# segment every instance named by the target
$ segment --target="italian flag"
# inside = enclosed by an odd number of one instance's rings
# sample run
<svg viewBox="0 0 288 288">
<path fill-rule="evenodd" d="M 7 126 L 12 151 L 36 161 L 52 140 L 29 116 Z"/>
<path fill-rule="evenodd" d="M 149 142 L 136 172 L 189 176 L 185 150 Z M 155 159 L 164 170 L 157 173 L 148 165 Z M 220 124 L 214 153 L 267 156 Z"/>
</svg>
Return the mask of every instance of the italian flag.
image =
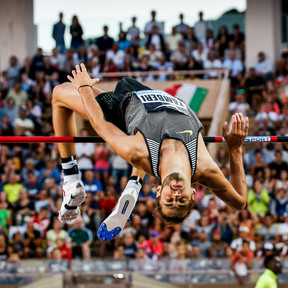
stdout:
<svg viewBox="0 0 288 288">
<path fill-rule="evenodd" d="M 175 84 L 173 87 L 165 89 L 165 92 L 175 97 L 182 99 L 187 104 L 188 104 L 191 109 L 196 113 L 198 113 L 203 102 L 207 94 L 208 90 L 209 89 L 198 87 L 193 84 Z"/>
</svg>

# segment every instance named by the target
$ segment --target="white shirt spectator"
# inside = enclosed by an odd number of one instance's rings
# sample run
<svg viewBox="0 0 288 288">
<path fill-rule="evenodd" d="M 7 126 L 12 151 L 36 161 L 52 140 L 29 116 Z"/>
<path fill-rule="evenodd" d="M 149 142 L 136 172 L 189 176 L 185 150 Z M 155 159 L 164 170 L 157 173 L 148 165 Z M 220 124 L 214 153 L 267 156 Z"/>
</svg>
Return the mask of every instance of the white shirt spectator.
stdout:
<svg viewBox="0 0 288 288">
<path fill-rule="evenodd" d="M 208 54 L 206 49 L 205 49 L 200 53 L 201 52 L 197 49 L 196 49 L 192 51 L 191 56 L 199 63 L 203 63 L 206 59 L 207 61 L 207 54 Z"/>
<path fill-rule="evenodd" d="M 220 69 L 222 68 L 222 64 L 220 60 L 219 59 L 215 59 L 212 61 L 208 59 L 206 59 L 203 63 L 203 68 L 206 69 Z M 208 76 L 212 78 L 216 78 L 220 75 L 216 72 L 210 72 L 209 71 Z"/>
<path fill-rule="evenodd" d="M 268 124 L 269 128 L 274 128 L 274 122 L 276 122 L 278 118 L 278 116 L 276 112 L 270 111 L 272 112 L 266 113 L 268 112 L 259 112 L 256 116 L 255 121 L 259 124 L 259 128 L 262 129 L 264 126 L 263 122 L 264 120 L 268 120 Z"/>
<path fill-rule="evenodd" d="M 106 58 L 107 60 L 112 59 L 116 66 L 121 69 L 123 65 L 125 57 L 125 52 L 121 50 L 118 50 L 115 54 L 112 50 L 108 50 L 110 51 L 107 51 Z"/>
<path fill-rule="evenodd" d="M 233 250 L 240 251 L 242 250 L 242 242 L 243 242 L 242 238 L 237 238 L 232 241 L 230 246 Z M 249 249 L 254 252 L 256 249 L 256 245 L 254 241 L 252 240 L 250 240 Z"/>
<path fill-rule="evenodd" d="M 287 241 L 288 239 L 288 223 L 281 223 L 279 226 L 279 235 L 281 235 L 283 240 L 283 241 Z"/>
<path fill-rule="evenodd" d="M 223 62 L 223 68 L 227 69 L 231 71 L 231 75 L 232 77 L 236 77 L 239 73 L 243 71 L 243 66 L 241 61 L 237 59 L 233 60 L 232 60 L 229 58 Z"/>
<path fill-rule="evenodd" d="M 272 73 L 273 67 L 271 61 L 267 59 L 265 59 L 265 60 L 261 62 L 257 61 L 254 65 L 254 66 L 256 73 L 261 73 L 263 74 Z"/>
<path fill-rule="evenodd" d="M 195 25 L 194 27 L 195 35 L 199 41 L 203 44 L 205 44 L 206 40 L 206 33 L 208 29 L 212 30 L 212 26 L 210 22 L 204 21 L 198 21 Z"/>
<path fill-rule="evenodd" d="M 166 37 L 166 44 L 167 42 L 171 51 L 175 51 L 178 47 L 178 42 L 181 40 L 183 40 L 183 38 L 181 34 L 172 34 Z"/>
<path fill-rule="evenodd" d="M 93 163 L 91 159 L 89 158 L 88 157 L 91 156 L 94 154 L 95 148 L 95 144 L 91 143 L 76 143 L 76 155 L 78 159 L 78 168 L 81 170 L 89 170 L 93 169 Z M 85 154 L 87 157 L 83 156 L 81 155 Z"/>
<path fill-rule="evenodd" d="M 20 127 L 25 129 L 26 128 L 31 129 L 29 128 L 34 128 L 34 124 L 32 120 L 27 118 L 23 119 L 19 118 L 16 118 L 14 122 L 14 126 L 20 126 Z M 25 136 L 29 136 L 34 135 L 29 131 L 25 131 L 24 134 Z"/>
</svg>

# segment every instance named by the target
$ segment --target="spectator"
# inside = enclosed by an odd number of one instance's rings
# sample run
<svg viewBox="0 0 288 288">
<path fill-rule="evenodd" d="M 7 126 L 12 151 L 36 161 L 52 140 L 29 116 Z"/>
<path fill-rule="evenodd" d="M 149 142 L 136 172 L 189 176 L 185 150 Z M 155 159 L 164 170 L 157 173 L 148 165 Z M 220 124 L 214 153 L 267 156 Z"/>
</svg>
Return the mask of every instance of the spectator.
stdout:
<svg viewBox="0 0 288 288">
<path fill-rule="evenodd" d="M 266 269 L 262 275 L 261 275 L 257 281 L 255 288 L 275 288 L 277 287 L 277 283 L 276 281 L 278 274 L 282 273 L 282 265 L 281 260 L 277 255 L 273 254 L 266 256 L 264 262 L 264 266 Z"/>
<path fill-rule="evenodd" d="M 40 183 L 44 184 L 45 179 L 50 178 L 54 178 L 56 183 L 59 183 L 60 181 L 60 171 L 56 165 L 56 161 L 53 159 L 47 159 L 45 163 L 46 165 L 40 171 L 39 175 L 39 179 Z"/>
<path fill-rule="evenodd" d="M 20 67 L 18 65 L 18 60 L 16 56 L 11 56 L 10 59 L 10 65 L 8 69 L 7 70 L 8 84 L 8 88 L 12 88 L 16 82 L 20 80 Z"/>
<path fill-rule="evenodd" d="M 0 234 L 0 261 L 7 261 L 8 259 L 8 247 L 6 239 L 4 235 Z"/>
<path fill-rule="evenodd" d="M 114 42 L 111 48 L 111 49 L 108 50 L 106 54 L 106 59 L 108 62 L 111 58 L 117 67 L 119 71 L 120 70 L 122 69 L 125 57 L 125 53 L 124 51 L 119 49 L 119 44 L 116 42 Z"/>
<path fill-rule="evenodd" d="M 108 26 L 105 25 L 103 28 L 104 32 L 104 35 L 100 37 L 96 40 L 96 44 L 99 50 L 99 61 L 102 68 L 101 71 L 104 70 L 104 64 L 106 59 L 106 55 L 107 51 L 111 49 L 113 45 L 114 41 L 108 34 Z"/>
<path fill-rule="evenodd" d="M 140 29 L 136 26 L 136 22 L 137 18 L 136 17 L 132 17 L 132 26 L 129 27 L 127 33 L 127 35 L 130 40 L 131 46 L 133 46 L 135 50 L 136 54 L 140 44 Z"/>
<path fill-rule="evenodd" d="M 171 52 L 173 52 L 177 49 L 179 41 L 184 39 L 182 35 L 182 34 L 177 32 L 177 28 L 175 27 L 176 26 L 172 27 L 171 35 L 166 36 L 166 43 L 168 43 L 169 47 Z"/>
<path fill-rule="evenodd" d="M 194 59 L 202 66 L 203 66 L 203 64 L 207 59 L 207 49 L 206 51 L 203 47 L 203 45 L 204 44 L 200 43 L 197 45 L 197 49 L 194 49 L 191 54 Z"/>
<path fill-rule="evenodd" d="M 256 249 L 256 246 L 254 240 L 250 240 L 249 237 L 249 228 L 246 226 L 240 226 L 238 230 L 239 233 L 239 237 L 233 240 L 230 246 L 233 250 L 234 251 L 241 251 L 243 246 L 242 245 L 244 241 L 248 242 L 249 244 L 249 248 L 253 253 Z"/>
<path fill-rule="evenodd" d="M 38 178 L 34 171 L 29 171 L 25 177 L 26 181 L 24 183 L 26 190 L 27 188 L 27 193 L 30 199 L 33 201 L 36 199 L 37 199 L 39 190 L 41 189 L 41 185 L 38 180 Z"/>
<path fill-rule="evenodd" d="M 74 258 L 79 257 L 85 260 L 89 260 L 91 256 L 90 255 L 90 246 L 93 240 L 92 234 L 90 230 L 83 226 L 83 218 L 79 215 L 75 223 L 72 228 L 68 229 L 68 234 L 71 239 L 72 247 L 72 254 Z"/>
<path fill-rule="evenodd" d="M 287 209 L 286 211 L 283 215 L 284 223 L 281 223 L 279 226 L 279 235 L 280 237 L 279 241 L 286 242 L 287 244 L 288 238 L 288 214 Z"/>
<path fill-rule="evenodd" d="M 179 15 L 180 23 L 175 26 L 176 30 L 177 35 L 178 34 L 181 34 L 183 38 L 183 39 L 187 39 L 188 29 L 189 29 L 189 25 L 185 24 L 183 18 L 184 20 L 184 16 L 181 12 Z"/>
<path fill-rule="evenodd" d="M 152 44 L 153 44 L 156 50 L 159 51 L 165 52 L 165 45 L 164 38 L 160 32 L 159 33 L 159 28 L 157 25 L 153 25 L 151 33 L 148 36 L 146 45 L 146 49 L 149 49 L 149 45 Z"/>
<path fill-rule="evenodd" d="M 279 233 L 278 228 L 279 227 L 275 224 L 273 224 L 273 219 L 271 214 L 269 213 L 267 213 L 264 218 L 263 220 L 263 224 L 259 226 L 256 232 L 256 234 L 260 235 L 262 242 L 276 243 L 276 240 Z"/>
<path fill-rule="evenodd" d="M 241 49 L 242 51 L 243 49 L 245 37 L 244 35 L 240 30 L 240 28 L 238 24 L 235 24 L 233 27 L 233 32 L 229 37 L 230 41 L 231 41 L 235 42 L 236 46 L 237 47 Z"/>
<path fill-rule="evenodd" d="M 237 48 L 235 42 L 233 41 L 229 41 L 227 49 L 225 49 L 224 54 L 224 60 L 225 60 L 230 58 L 230 54 L 233 53 L 234 53 L 234 58 L 238 60 L 242 63 L 241 60 L 242 62 L 242 53 L 240 49 L 241 48 Z"/>
<path fill-rule="evenodd" d="M 13 88 L 10 89 L 7 96 L 6 101 L 7 102 L 10 98 L 14 98 L 13 99 L 15 103 L 18 107 L 22 105 L 26 105 L 27 97 L 26 91 L 22 90 L 21 83 L 20 81 L 15 81 L 14 85 L 13 83 Z"/>
<path fill-rule="evenodd" d="M 17 231 L 17 232 L 13 234 L 12 241 L 9 247 L 11 251 L 9 254 L 14 253 L 18 254 L 21 258 L 23 257 L 24 245 L 21 232 L 19 231 Z"/>
<path fill-rule="evenodd" d="M 43 206 L 39 209 L 41 210 L 34 216 L 33 215 L 32 221 L 34 225 L 35 229 L 36 229 L 41 232 L 41 237 L 45 239 L 47 230 L 50 224 L 50 220 L 48 217 L 49 209 L 48 211 L 48 206 Z"/>
<path fill-rule="evenodd" d="M 241 251 L 237 251 L 232 255 L 231 260 L 230 267 L 238 281 L 239 285 L 243 285 L 245 280 L 247 279 L 248 273 L 248 269 L 252 268 L 252 261 L 254 257 L 253 253 L 249 248 L 249 242 L 244 240 L 242 244 L 242 247 Z"/>
<path fill-rule="evenodd" d="M 59 22 L 53 25 L 53 29 L 52 36 L 55 41 L 55 44 L 56 48 L 60 54 L 65 54 L 65 50 L 66 50 L 64 37 L 66 25 L 63 23 L 63 14 L 61 11 L 59 14 Z"/>
<path fill-rule="evenodd" d="M 221 241 L 221 231 L 217 229 L 212 231 L 212 242 L 210 246 L 209 248 L 208 246 L 208 254 L 209 258 L 224 258 L 228 256 L 227 254 L 227 250 L 223 241 Z"/>
<path fill-rule="evenodd" d="M 95 177 L 94 179 L 94 174 L 92 170 L 86 170 L 84 174 L 84 179 L 83 183 L 85 187 L 85 191 L 91 193 L 92 193 L 93 196 L 95 196 L 101 192 L 103 192 L 103 190 L 102 183 L 98 180 Z"/>
<path fill-rule="evenodd" d="M 44 59 L 43 52 L 42 48 L 37 48 L 37 52 L 36 53 L 33 57 L 31 61 L 30 70 L 30 76 L 32 80 L 34 80 L 38 78 L 38 73 L 44 70 Z M 26 103 L 22 104 L 20 105 L 26 105 L 24 104 Z"/>
<path fill-rule="evenodd" d="M 242 77 L 243 66 L 241 61 L 237 59 L 236 60 L 236 56 L 234 52 L 230 52 L 229 54 L 229 58 L 224 60 L 223 64 L 223 68 L 229 70 L 230 77 L 231 81 L 231 86 L 234 87 L 239 86 L 240 81 Z"/>
<path fill-rule="evenodd" d="M 95 147 L 95 151 L 94 155 L 95 163 L 94 167 L 95 169 L 96 178 L 100 181 L 105 185 L 107 184 L 108 180 L 110 164 L 108 160 L 111 154 L 111 151 L 107 144 L 103 143 L 97 143 Z"/>
<path fill-rule="evenodd" d="M 189 50 L 187 49 L 186 48 L 184 40 L 180 40 L 179 42 L 178 40 L 178 47 L 171 55 L 170 60 L 173 64 L 175 68 L 175 70 L 185 70 L 186 66 L 187 66 L 189 54 Z"/>
<path fill-rule="evenodd" d="M 99 199 L 99 206 L 101 210 L 102 218 L 103 219 L 105 219 L 113 210 L 117 202 L 115 198 L 115 192 L 113 188 L 109 187 L 106 190 L 106 194 L 104 198 Z"/>
<path fill-rule="evenodd" d="M 32 136 L 35 129 L 35 126 L 32 120 L 27 118 L 27 107 L 23 105 L 19 107 L 19 117 L 15 119 L 14 123 L 14 126 L 20 126 L 25 136 Z"/>
<path fill-rule="evenodd" d="M 19 175 L 17 175 L 14 173 L 9 174 L 8 183 L 4 185 L 3 189 L 7 195 L 8 199 L 8 202 L 11 204 L 16 203 L 14 202 L 18 201 L 20 192 L 23 186 L 22 184 L 18 182 L 19 180 Z"/>
<path fill-rule="evenodd" d="M 224 57 L 224 52 L 228 47 L 229 40 L 229 36 L 227 26 L 221 26 L 218 33 L 216 40 L 219 41 L 219 46 L 220 44 L 219 51 L 219 56 L 223 61 Z M 238 59 L 237 56 L 236 58 Z"/>
<path fill-rule="evenodd" d="M 76 15 L 74 15 L 72 19 L 72 23 L 70 27 L 71 41 L 70 49 L 78 50 L 80 47 L 84 45 L 84 42 L 82 38 L 83 32 L 82 27 L 80 24 Z"/>
<path fill-rule="evenodd" d="M 152 191 L 152 187 L 150 183 L 144 183 L 142 187 L 142 189 L 139 194 L 139 199 L 146 200 L 149 198 L 154 199 L 156 199 L 156 193 Z"/>
<path fill-rule="evenodd" d="M 128 232 L 124 234 L 123 238 L 124 254 L 126 258 L 134 259 L 136 255 L 137 249 L 136 242 L 135 244 L 134 234 L 132 232 Z"/>
<path fill-rule="evenodd" d="M 20 191 L 19 197 L 19 201 L 17 201 L 15 206 L 13 210 L 14 215 L 17 227 L 18 226 L 22 226 L 24 222 L 26 217 L 32 217 L 35 213 L 35 209 L 34 204 L 28 195 L 26 188 L 22 188 Z"/>
<path fill-rule="evenodd" d="M 195 240 L 191 242 L 192 246 L 198 246 L 200 250 L 200 257 L 206 258 L 207 256 L 208 258 L 208 251 L 210 246 L 211 248 L 211 242 L 207 240 L 207 234 L 204 229 L 202 230 L 201 230 L 197 233 L 198 235 L 198 240 Z"/>
<path fill-rule="evenodd" d="M 216 58 L 215 52 L 213 51 L 209 51 L 207 58 L 203 63 L 203 69 L 210 69 L 208 70 L 220 69 L 222 68 L 222 64 L 220 60 Z M 219 74 L 216 72 L 209 72 L 209 74 L 205 75 L 208 78 L 215 78 L 219 77 Z"/>
<path fill-rule="evenodd" d="M 152 230 L 149 235 L 151 235 L 150 236 L 146 243 L 146 253 L 148 257 L 155 260 L 159 258 L 162 253 L 162 243 L 159 239 L 159 235 L 158 231 L 154 230 Z"/>
<path fill-rule="evenodd" d="M 147 37 L 151 35 L 153 31 L 153 27 L 155 26 L 159 27 L 158 28 L 159 33 L 163 35 L 163 31 L 161 23 L 156 21 L 156 11 L 152 10 L 154 11 L 151 11 L 151 17 L 152 17 L 151 21 L 150 21 L 145 25 L 144 32 Z"/>
<path fill-rule="evenodd" d="M 250 205 L 253 212 L 259 216 L 262 216 L 269 211 L 268 205 L 270 200 L 270 198 L 267 190 L 263 188 L 263 184 L 261 180 L 259 179 L 255 179 L 254 184 L 254 188 L 249 190 L 248 192 L 248 196 L 247 201 Z"/>
<path fill-rule="evenodd" d="M 282 152 L 280 150 L 276 150 L 275 155 L 275 161 L 274 161 L 268 165 L 271 170 L 272 176 L 278 179 L 280 179 L 281 171 L 286 171 L 288 170 L 288 166 L 286 162 L 282 160 Z"/>
<path fill-rule="evenodd" d="M 277 188 L 275 195 L 272 199 L 270 209 L 271 213 L 276 221 L 282 219 L 284 215 L 288 210 L 288 206 L 287 189 L 283 188 L 279 187 L 281 188 Z"/>
<path fill-rule="evenodd" d="M 242 113 L 243 115 L 243 117 L 245 117 L 249 116 L 250 112 L 250 107 L 248 103 L 246 102 L 246 98 L 245 91 L 242 89 L 238 89 L 236 90 L 235 101 L 231 102 L 230 103 L 228 107 L 229 113 L 231 117 L 230 120 L 229 126 L 229 130 L 231 131 L 232 125 L 232 115 L 234 115 L 236 113 Z"/>
<path fill-rule="evenodd" d="M 211 23 L 203 19 L 203 13 L 201 10 L 199 13 L 199 21 L 195 23 L 194 27 L 196 38 L 197 36 L 198 41 L 205 45 L 206 39 L 207 30 L 211 30 L 213 29 Z"/>
<path fill-rule="evenodd" d="M 61 259 L 66 260 L 64 259 L 71 261 L 72 259 L 72 253 L 70 249 L 65 245 L 65 241 L 61 238 L 57 238 L 55 243 L 57 248 L 60 249 L 61 253 Z"/>
<path fill-rule="evenodd" d="M 251 169 L 250 173 L 253 178 L 259 178 L 264 179 L 265 169 L 266 168 L 268 167 L 267 163 L 264 163 L 262 158 L 262 154 L 261 150 L 255 150 L 255 157 L 256 163 L 252 165 L 251 165 L 250 169 Z"/>
<path fill-rule="evenodd" d="M 53 221 L 53 229 L 48 230 L 46 234 L 46 238 L 48 246 L 48 247 L 52 247 L 54 249 L 58 247 L 57 242 L 58 239 L 65 240 L 66 240 L 67 236 L 68 236 L 67 232 L 63 229 L 62 230 L 62 225 L 60 221 L 56 218 Z M 63 244 L 64 246 L 64 243 Z"/>
<path fill-rule="evenodd" d="M 262 77 L 262 79 L 264 83 L 268 80 L 271 80 L 272 78 L 272 71 L 273 69 L 272 64 L 268 58 L 267 60 L 265 53 L 263 52 L 259 52 L 258 54 L 258 58 L 257 62 L 255 62 L 254 66 L 256 74 Z"/>
<path fill-rule="evenodd" d="M 131 44 L 129 40 L 126 37 L 126 32 L 122 31 L 120 31 L 119 36 L 118 44 L 119 48 L 117 48 L 121 51 L 122 51 L 126 52 L 128 48 L 129 48 Z"/>
<path fill-rule="evenodd" d="M 41 235 L 40 231 L 36 230 L 32 221 L 27 223 L 27 230 L 24 235 L 24 251 L 23 255 L 24 259 L 37 257 L 38 258 L 42 258 L 43 252 L 42 253 L 41 242 L 42 242 Z"/>
<path fill-rule="evenodd" d="M 11 225 L 11 216 L 12 208 L 11 204 L 9 204 L 7 200 L 7 196 L 3 190 L 1 193 L 0 191 L 0 227 L 2 227 L 4 229 Z"/>
</svg>

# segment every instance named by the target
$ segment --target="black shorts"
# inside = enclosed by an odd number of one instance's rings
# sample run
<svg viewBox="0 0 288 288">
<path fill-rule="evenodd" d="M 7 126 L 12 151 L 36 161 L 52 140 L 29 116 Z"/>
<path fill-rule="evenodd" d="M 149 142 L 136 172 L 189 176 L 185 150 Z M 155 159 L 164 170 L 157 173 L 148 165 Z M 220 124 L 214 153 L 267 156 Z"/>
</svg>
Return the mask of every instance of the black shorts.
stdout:
<svg viewBox="0 0 288 288">
<path fill-rule="evenodd" d="M 128 77 L 124 77 L 118 82 L 114 91 L 110 91 L 99 94 L 96 99 L 102 110 L 104 114 L 106 121 L 111 122 L 124 132 L 127 133 L 126 128 L 125 118 L 125 114 L 126 108 L 130 101 L 132 96 L 132 92 L 135 91 L 148 90 L 152 89 L 142 84 L 136 80 Z"/>
</svg>

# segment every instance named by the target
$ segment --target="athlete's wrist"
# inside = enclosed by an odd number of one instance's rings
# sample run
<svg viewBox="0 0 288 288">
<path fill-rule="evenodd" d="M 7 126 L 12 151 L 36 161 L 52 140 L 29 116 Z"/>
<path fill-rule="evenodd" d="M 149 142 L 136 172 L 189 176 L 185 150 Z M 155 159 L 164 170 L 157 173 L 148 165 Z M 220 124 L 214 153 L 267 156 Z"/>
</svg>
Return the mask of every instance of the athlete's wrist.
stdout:
<svg viewBox="0 0 288 288">
<path fill-rule="evenodd" d="M 92 86 L 89 84 L 82 84 L 84 85 L 80 85 L 77 90 L 78 90 L 79 94 L 81 90 L 86 88 L 86 89 L 90 87 L 92 90 Z"/>
</svg>

